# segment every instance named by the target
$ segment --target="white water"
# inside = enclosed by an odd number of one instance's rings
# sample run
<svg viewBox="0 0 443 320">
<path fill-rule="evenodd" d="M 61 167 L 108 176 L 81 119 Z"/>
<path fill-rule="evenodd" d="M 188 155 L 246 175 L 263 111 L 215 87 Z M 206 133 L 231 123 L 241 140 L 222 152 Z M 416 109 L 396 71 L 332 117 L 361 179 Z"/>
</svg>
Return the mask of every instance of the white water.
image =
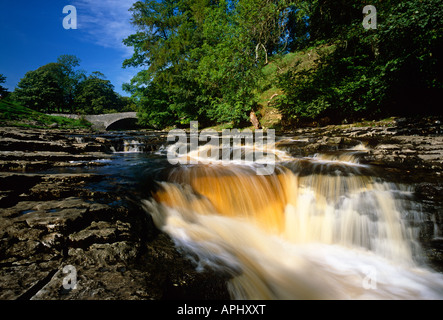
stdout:
<svg viewBox="0 0 443 320">
<path fill-rule="evenodd" d="M 124 152 L 132 152 L 136 153 L 143 152 L 142 146 L 143 148 L 144 144 L 136 140 L 133 140 L 129 141 L 125 140 L 124 143 Z"/>
<path fill-rule="evenodd" d="M 133 153 L 143 153 L 144 151 L 144 143 L 134 139 L 130 139 L 132 140 L 124 140 L 123 143 L 123 150 L 121 151 L 117 151 L 114 146 L 111 147 L 111 151 L 116 154 Z"/>
<path fill-rule="evenodd" d="M 232 275 L 228 286 L 233 299 L 443 299 L 443 276 L 433 271 L 425 265 L 417 238 L 422 215 L 420 206 L 413 201 L 412 194 L 407 187 L 386 182 L 362 173 L 357 159 L 350 153 L 335 157 L 317 155 L 315 159 L 294 159 L 288 164 L 288 155 L 282 157 L 279 149 L 280 157 L 284 158 L 286 167 L 279 167 L 272 176 L 256 176 L 250 166 L 210 164 L 180 167 L 171 171 L 169 181 L 161 183 L 161 190 L 143 204 L 151 215 L 156 225 L 171 236 L 177 246 L 194 261 L 198 269 L 211 268 Z"/>
</svg>

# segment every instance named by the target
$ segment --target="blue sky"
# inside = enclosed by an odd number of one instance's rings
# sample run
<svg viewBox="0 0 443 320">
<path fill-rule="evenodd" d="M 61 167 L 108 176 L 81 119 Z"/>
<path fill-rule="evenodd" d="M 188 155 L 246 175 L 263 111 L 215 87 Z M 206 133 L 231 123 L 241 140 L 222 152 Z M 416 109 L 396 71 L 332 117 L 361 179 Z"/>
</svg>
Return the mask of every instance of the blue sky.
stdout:
<svg viewBox="0 0 443 320">
<path fill-rule="evenodd" d="M 128 10 L 136 0 L 43 0 L 37 1 L 11 0 L 0 0 L 0 73 L 7 77 L 4 86 L 12 92 L 25 73 L 51 62 L 55 62 L 61 54 L 73 54 L 81 60 L 80 67 L 89 74 L 94 71 L 100 71 L 112 82 L 116 91 L 123 95 L 129 95 L 121 90 L 122 83 L 129 81 L 137 72 L 135 68 L 122 69 L 123 60 L 132 56 L 132 49 L 122 45 L 122 39 L 135 32 L 130 22 L 131 14 Z M 77 29 L 63 29 L 63 19 L 68 15 L 63 13 L 63 8 L 67 5 L 74 5 L 77 11 Z"/>
</svg>

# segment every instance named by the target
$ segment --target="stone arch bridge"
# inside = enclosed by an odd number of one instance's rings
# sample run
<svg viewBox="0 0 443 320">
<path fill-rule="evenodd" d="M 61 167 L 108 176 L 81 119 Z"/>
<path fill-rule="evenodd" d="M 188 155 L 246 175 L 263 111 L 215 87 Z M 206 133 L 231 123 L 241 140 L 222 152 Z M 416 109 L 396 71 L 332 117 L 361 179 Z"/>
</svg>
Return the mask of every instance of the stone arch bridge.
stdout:
<svg viewBox="0 0 443 320">
<path fill-rule="evenodd" d="M 110 130 L 124 128 L 124 129 L 135 128 L 137 120 L 137 112 L 125 112 L 123 113 L 116 113 L 93 115 L 86 115 L 64 114 L 50 114 L 56 116 L 61 116 L 73 119 L 79 119 L 82 117 L 86 120 L 92 123 L 92 128 L 98 130 Z"/>
</svg>

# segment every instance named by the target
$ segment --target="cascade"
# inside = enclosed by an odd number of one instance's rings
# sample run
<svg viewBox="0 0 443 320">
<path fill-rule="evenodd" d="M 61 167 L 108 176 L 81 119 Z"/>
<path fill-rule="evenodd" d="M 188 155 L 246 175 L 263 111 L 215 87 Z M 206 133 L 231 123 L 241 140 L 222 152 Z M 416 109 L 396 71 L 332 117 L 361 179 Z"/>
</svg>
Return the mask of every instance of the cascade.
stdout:
<svg viewBox="0 0 443 320">
<path fill-rule="evenodd" d="M 142 203 L 158 228 L 169 234 L 176 244 L 195 264 L 199 270 L 209 268 L 232 275 L 228 287 L 233 299 L 443 299 L 443 277 L 426 266 L 418 239 L 419 225 L 423 218 L 421 206 L 415 201 L 410 187 L 386 181 L 368 166 L 359 162 L 358 155 L 364 148 L 358 146 L 354 149 L 333 153 L 316 154 L 310 157 L 292 157 L 275 145 L 276 162 L 275 172 L 269 175 L 257 175 L 251 163 L 228 163 L 202 161 L 201 156 L 209 155 L 207 151 L 193 155 L 200 160 L 197 164 L 173 166 L 166 181 L 159 182 L 159 189 Z"/>
</svg>

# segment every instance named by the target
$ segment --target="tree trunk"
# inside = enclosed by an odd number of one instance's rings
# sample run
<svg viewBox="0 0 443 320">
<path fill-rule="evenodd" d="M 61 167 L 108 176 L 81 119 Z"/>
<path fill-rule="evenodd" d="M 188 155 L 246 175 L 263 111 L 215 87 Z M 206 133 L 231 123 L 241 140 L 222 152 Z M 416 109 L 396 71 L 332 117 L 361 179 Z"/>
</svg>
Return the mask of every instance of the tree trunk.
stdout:
<svg viewBox="0 0 443 320">
<path fill-rule="evenodd" d="M 256 61 L 260 60 L 259 59 L 259 53 L 258 53 L 260 45 L 262 47 L 265 53 L 265 65 L 269 64 L 268 63 L 268 56 L 267 51 L 265 47 L 262 43 L 258 43 L 256 47 Z"/>
<path fill-rule="evenodd" d="M 255 129 L 261 129 L 261 126 L 259 121 L 254 111 L 252 110 L 251 109 L 250 116 L 250 120 L 253 125 Z"/>
</svg>

